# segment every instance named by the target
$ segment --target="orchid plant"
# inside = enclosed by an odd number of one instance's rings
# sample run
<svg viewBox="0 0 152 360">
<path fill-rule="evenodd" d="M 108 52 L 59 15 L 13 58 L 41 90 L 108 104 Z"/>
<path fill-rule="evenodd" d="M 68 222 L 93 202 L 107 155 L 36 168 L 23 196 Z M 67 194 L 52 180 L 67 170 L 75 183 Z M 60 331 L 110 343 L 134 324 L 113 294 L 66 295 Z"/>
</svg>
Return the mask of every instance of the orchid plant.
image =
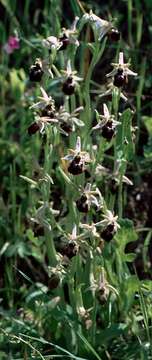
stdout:
<svg viewBox="0 0 152 360">
<path fill-rule="evenodd" d="M 130 70 L 130 62 L 124 64 L 124 53 L 119 51 L 118 61 L 112 62 L 113 70 L 106 77 L 111 79 L 108 90 L 97 92 L 96 98 L 92 99 L 90 88 L 94 69 L 106 47 L 107 38 L 115 41 L 120 39 L 120 35 L 113 22 L 102 19 L 91 11 L 76 19 L 70 29 L 63 28 L 61 33 L 57 36 L 51 35 L 42 40 L 42 44 L 51 60 L 46 61 L 49 78 L 41 77 L 39 89 L 41 93 L 37 102 L 31 105 L 30 109 L 35 112 L 35 122 L 30 125 L 28 129 L 29 135 L 33 134 L 39 130 L 41 139 L 45 139 L 44 152 L 44 169 L 51 177 L 55 177 L 54 181 L 43 181 L 40 191 L 43 203 L 37 218 L 45 227 L 46 255 L 48 254 L 49 270 L 52 286 L 55 279 L 54 291 L 63 299 L 64 285 L 68 288 L 69 313 L 76 317 L 77 329 L 83 328 L 82 321 L 90 334 L 91 343 L 95 344 L 96 325 L 94 325 L 97 313 L 101 306 L 109 306 L 109 300 L 114 292 L 119 298 L 119 294 L 115 288 L 117 282 L 108 263 L 108 257 L 113 257 L 116 262 L 118 250 L 115 252 L 115 245 L 119 238 L 123 216 L 123 184 L 133 185 L 125 174 L 128 162 L 131 158 L 131 152 L 130 148 L 132 125 L 132 113 L 129 108 L 120 114 L 119 110 L 120 98 L 124 99 L 127 104 L 127 96 L 123 94 L 123 86 L 128 84 L 128 76 L 136 77 L 137 73 Z M 87 52 L 89 48 L 93 56 L 84 75 L 82 63 L 76 71 L 75 62 L 77 51 L 82 45 L 78 38 L 85 26 L 91 27 L 94 34 L 94 45 L 88 41 Z M 60 210 L 44 211 L 44 205 L 49 203 L 49 199 L 60 176 L 61 178 L 58 193 L 62 193 L 63 201 L 60 202 Z M 117 185 L 115 193 L 107 194 L 104 184 L 104 177 L 116 179 Z M 110 149 L 112 154 L 110 158 L 114 170 L 105 167 L 103 163 Z M 54 95 L 50 88 L 56 83 L 61 85 L 59 91 Z M 112 99 L 100 105 L 102 97 L 112 94 Z M 93 288 L 90 299 L 87 299 L 85 292 Z M 42 68 L 44 72 L 45 59 L 41 59 Z M 97 124 L 93 124 L 95 113 Z M 85 49 L 83 54 L 85 63 Z M 51 208 L 48 204 L 45 209 Z M 55 158 L 58 163 L 54 165 Z M 112 313 L 112 308 L 107 311 Z M 32 67 L 32 71 L 38 70 Z M 54 176 L 56 166 L 56 177 Z M 45 219 L 41 221 L 40 216 Z M 117 300 L 113 299 L 113 304 Z"/>
</svg>

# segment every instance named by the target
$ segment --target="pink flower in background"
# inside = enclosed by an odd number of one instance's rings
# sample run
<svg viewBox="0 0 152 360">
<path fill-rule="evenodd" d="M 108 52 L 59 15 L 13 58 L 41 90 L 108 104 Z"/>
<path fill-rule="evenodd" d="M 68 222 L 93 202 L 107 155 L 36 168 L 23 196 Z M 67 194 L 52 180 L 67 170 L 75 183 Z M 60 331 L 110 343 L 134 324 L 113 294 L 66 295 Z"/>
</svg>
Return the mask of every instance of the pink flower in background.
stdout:
<svg viewBox="0 0 152 360">
<path fill-rule="evenodd" d="M 3 48 L 6 52 L 8 54 L 10 54 L 14 52 L 14 50 L 19 49 L 20 45 L 19 43 L 20 41 L 18 37 L 16 36 L 10 36 L 8 39 L 7 43 L 5 44 Z"/>
</svg>

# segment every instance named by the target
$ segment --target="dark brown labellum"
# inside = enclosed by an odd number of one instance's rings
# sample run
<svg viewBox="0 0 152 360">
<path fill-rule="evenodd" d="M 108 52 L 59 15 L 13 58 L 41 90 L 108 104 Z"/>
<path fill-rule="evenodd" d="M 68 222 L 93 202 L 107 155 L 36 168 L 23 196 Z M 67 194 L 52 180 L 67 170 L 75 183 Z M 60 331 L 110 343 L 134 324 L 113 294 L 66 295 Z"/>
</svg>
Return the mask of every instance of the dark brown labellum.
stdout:
<svg viewBox="0 0 152 360">
<path fill-rule="evenodd" d="M 74 159 L 74 162 L 77 164 L 79 164 L 81 160 L 81 159 L 80 155 L 76 155 Z"/>
<path fill-rule="evenodd" d="M 56 289 L 58 286 L 60 282 L 60 277 L 56 274 L 52 274 L 48 281 L 48 288 L 51 290 Z"/>
<path fill-rule="evenodd" d="M 108 298 L 106 290 L 107 289 L 101 288 L 99 290 L 98 288 L 96 295 L 97 299 L 101 305 L 103 305 L 107 303 L 107 296 Z"/>
<path fill-rule="evenodd" d="M 114 230 L 114 223 L 112 223 L 108 225 L 106 229 L 110 232 L 113 232 Z"/>
<path fill-rule="evenodd" d="M 118 71 L 116 75 L 114 76 L 114 80 L 113 84 L 118 87 L 123 87 L 121 86 L 125 85 L 126 81 L 126 76 L 123 74 L 122 69 L 118 69 Z"/>
<path fill-rule="evenodd" d="M 72 125 L 67 123 L 64 121 L 60 126 L 63 131 L 64 131 L 68 134 L 72 132 Z"/>
<path fill-rule="evenodd" d="M 120 40 L 120 33 L 117 29 L 113 28 L 112 28 L 108 34 L 109 37 L 111 41 L 116 42 Z"/>
<path fill-rule="evenodd" d="M 59 40 L 62 44 L 60 48 L 58 49 L 61 50 L 65 50 L 69 44 L 70 43 L 69 38 L 65 35 L 67 34 L 62 34 L 64 35 L 60 37 Z"/>
<path fill-rule="evenodd" d="M 37 65 L 32 65 L 29 72 L 29 77 L 30 81 L 35 82 L 40 82 L 44 72 L 43 71 L 39 64 L 35 64 Z"/>
<path fill-rule="evenodd" d="M 28 134 L 31 135 L 35 134 L 36 132 L 40 130 L 40 125 L 38 123 L 34 122 L 28 127 Z"/>
<path fill-rule="evenodd" d="M 115 194 L 117 192 L 118 186 L 118 180 L 117 182 L 115 178 L 112 178 L 109 183 L 108 185 L 109 185 L 110 190 L 112 194 Z"/>
<path fill-rule="evenodd" d="M 73 94 L 74 94 L 75 89 L 75 85 L 73 81 L 73 79 L 71 76 L 63 83 L 62 88 L 62 90 L 65 95 L 69 95 L 69 96 Z"/>
<path fill-rule="evenodd" d="M 76 256 L 76 255 L 78 251 L 78 247 L 76 242 L 74 241 L 69 242 L 66 246 L 65 246 L 63 250 L 63 254 L 65 255 L 70 259 L 75 256 Z"/>
<path fill-rule="evenodd" d="M 84 165 L 82 161 L 81 162 L 81 158 L 78 154 L 77 156 L 75 156 L 73 160 L 71 162 L 68 168 L 69 173 L 73 174 L 74 175 L 78 175 L 84 172 L 85 168 L 84 170 Z"/>
<path fill-rule="evenodd" d="M 46 117 L 54 118 L 55 114 L 54 109 L 52 109 L 52 105 L 50 104 L 48 104 L 41 112 L 41 116 Z"/>
<path fill-rule="evenodd" d="M 113 122 L 109 121 L 102 127 L 102 136 L 108 141 L 110 141 L 115 134 L 115 128 L 112 127 L 112 123 Z"/>
<path fill-rule="evenodd" d="M 109 224 L 100 234 L 103 239 L 108 242 L 112 240 L 112 239 L 115 234 L 114 224 Z"/>
<path fill-rule="evenodd" d="M 35 222 L 33 230 L 34 232 L 34 236 L 44 236 L 44 230 L 43 226 L 40 225 L 36 223 Z"/>
<path fill-rule="evenodd" d="M 122 75 L 123 73 L 123 69 L 122 68 L 118 68 L 117 73 L 117 74 Z"/>
<path fill-rule="evenodd" d="M 87 202 L 87 197 L 86 195 L 82 195 L 81 198 L 76 201 L 76 205 L 79 211 L 83 213 L 87 213 L 89 211 L 88 200 Z"/>
</svg>

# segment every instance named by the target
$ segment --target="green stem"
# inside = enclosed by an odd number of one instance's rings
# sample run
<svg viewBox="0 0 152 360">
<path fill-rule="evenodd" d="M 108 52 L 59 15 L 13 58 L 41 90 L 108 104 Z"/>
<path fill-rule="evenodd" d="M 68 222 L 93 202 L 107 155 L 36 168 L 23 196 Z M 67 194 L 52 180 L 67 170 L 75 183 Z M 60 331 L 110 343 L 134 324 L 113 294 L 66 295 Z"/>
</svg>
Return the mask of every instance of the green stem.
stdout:
<svg viewBox="0 0 152 360">
<path fill-rule="evenodd" d="M 48 258 L 49 262 L 49 265 L 53 267 L 55 267 L 57 263 L 57 258 L 56 251 L 52 235 L 50 229 L 49 230 L 46 226 L 45 229 L 45 237 L 47 253 Z"/>
<path fill-rule="evenodd" d="M 144 58 L 142 64 L 141 63 L 141 68 L 139 84 L 137 91 L 136 101 L 137 111 L 136 109 L 137 115 L 137 126 L 136 143 L 136 150 L 138 150 L 138 146 L 140 133 L 141 117 L 141 104 L 143 89 L 145 84 L 145 80 L 146 64 L 146 58 Z"/>
<path fill-rule="evenodd" d="M 95 297 L 94 300 L 93 312 L 92 317 L 92 326 L 91 331 L 92 329 L 91 335 L 92 341 L 92 345 L 95 346 L 96 338 L 95 339 L 96 333 L 96 323 L 97 307 L 97 302 Z"/>
<path fill-rule="evenodd" d="M 103 44 L 100 50 L 100 44 L 98 40 L 96 40 L 95 45 L 93 56 L 88 71 L 85 81 L 85 89 L 84 93 L 85 97 L 85 102 L 86 104 L 84 114 L 85 130 L 85 134 L 87 134 L 86 138 L 85 136 L 86 143 L 88 142 L 89 130 L 90 130 L 91 122 L 91 109 L 90 90 L 90 83 L 93 71 L 93 70 L 95 66 L 99 60 L 105 48 L 106 38 L 104 42 L 103 40 Z"/>
<path fill-rule="evenodd" d="M 132 0 L 128 0 L 128 36 L 130 45 L 133 46 L 132 30 Z"/>
<path fill-rule="evenodd" d="M 122 184 L 123 186 L 122 180 L 122 176 L 121 176 L 119 185 L 118 196 L 118 212 L 119 218 L 122 218 L 123 212 L 123 201 L 122 199 L 123 195 L 123 188 Z"/>
</svg>

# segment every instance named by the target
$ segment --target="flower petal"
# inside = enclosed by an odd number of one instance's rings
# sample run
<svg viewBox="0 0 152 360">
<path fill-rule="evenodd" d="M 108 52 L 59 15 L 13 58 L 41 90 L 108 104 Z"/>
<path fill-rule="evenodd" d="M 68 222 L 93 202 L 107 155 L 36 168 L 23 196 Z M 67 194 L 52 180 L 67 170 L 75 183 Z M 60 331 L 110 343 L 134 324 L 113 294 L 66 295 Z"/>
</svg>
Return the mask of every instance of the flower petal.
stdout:
<svg viewBox="0 0 152 360">
<path fill-rule="evenodd" d="M 110 115 L 107 105 L 104 103 L 103 105 L 103 109 L 104 115 L 108 120 L 110 116 Z"/>
</svg>

